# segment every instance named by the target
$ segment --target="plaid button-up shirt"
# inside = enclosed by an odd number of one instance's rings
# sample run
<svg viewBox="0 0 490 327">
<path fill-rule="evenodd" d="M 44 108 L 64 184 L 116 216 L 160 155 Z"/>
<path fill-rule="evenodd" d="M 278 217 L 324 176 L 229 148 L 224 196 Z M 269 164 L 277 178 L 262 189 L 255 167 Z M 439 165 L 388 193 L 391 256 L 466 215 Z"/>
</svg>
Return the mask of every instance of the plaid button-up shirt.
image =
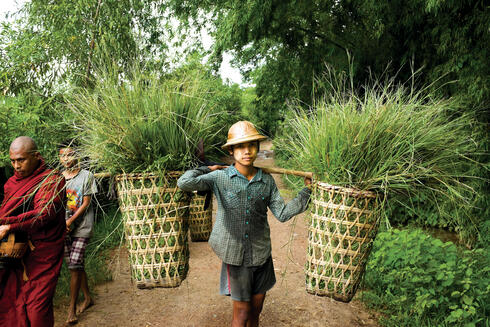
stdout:
<svg viewBox="0 0 490 327">
<path fill-rule="evenodd" d="M 285 204 L 271 175 L 264 173 L 260 168 L 250 182 L 232 165 L 225 169 L 212 171 L 207 167 L 200 167 L 196 169 L 186 171 L 178 180 L 178 187 L 185 191 L 201 191 L 212 190 L 217 198 L 218 206 L 216 220 L 210 237 L 209 243 L 216 254 L 224 263 L 234 265 L 258 266 L 263 264 L 271 254 L 270 228 L 267 219 L 267 208 L 269 207 L 274 215 L 279 221 L 284 222 L 296 215 L 306 210 L 311 192 L 308 188 L 303 188 L 294 199 Z"/>
</svg>

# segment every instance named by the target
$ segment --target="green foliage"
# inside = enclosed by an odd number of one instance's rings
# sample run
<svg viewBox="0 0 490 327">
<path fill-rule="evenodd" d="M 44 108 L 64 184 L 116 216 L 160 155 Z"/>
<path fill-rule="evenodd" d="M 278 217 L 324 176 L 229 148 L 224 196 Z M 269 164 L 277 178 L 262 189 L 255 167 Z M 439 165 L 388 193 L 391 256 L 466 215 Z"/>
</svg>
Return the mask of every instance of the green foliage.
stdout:
<svg viewBox="0 0 490 327">
<path fill-rule="evenodd" d="M 472 215 L 475 216 L 480 217 L 479 236 L 477 246 L 484 247 L 490 244 L 490 180 L 489 176 L 490 166 L 490 124 L 484 124 L 486 125 L 476 126 L 474 131 L 475 137 L 481 140 L 478 144 L 478 152 L 480 155 L 475 159 L 483 164 L 480 166 L 474 166 L 470 172 L 472 174 L 482 179 L 475 182 L 473 187 L 480 196 L 475 198 L 472 203 L 473 208 Z"/>
<path fill-rule="evenodd" d="M 394 225 L 405 225 L 410 224 L 418 226 L 425 226 L 446 228 L 450 227 L 447 220 L 441 219 L 441 215 L 439 215 L 437 208 L 430 200 L 431 198 L 430 193 L 421 191 L 413 194 L 409 197 L 410 206 L 399 205 L 404 202 L 403 196 L 388 202 L 387 205 L 385 215 L 390 218 L 390 222 Z"/>
<path fill-rule="evenodd" d="M 254 107 L 254 102 L 256 99 L 255 88 L 251 87 L 250 87 L 243 89 L 242 98 L 242 102 L 241 111 L 243 116 L 246 120 L 251 121 L 255 118 L 253 113 Z M 256 122 L 253 124 L 257 126 Z"/>
<path fill-rule="evenodd" d="M 490 262 L 487 249 L 470 250 L 462 251 L 450 242 L 444 243 L 427 235 L 419 230 L 395 230 L 379 233 L 376 239 L 373 250 L 367 265 L 364 283 L 365 290 L 361 293 L 361 299 L 369 305 L 384 314 L 380 322 L 387 326 L 484 326 L 489 324 L 490 302 Z"/>
<path fill-rule="evenodd" d="M 445 96 L 457 95 L 471 101 L 466 110 L 487 108 L 490 100 L 490 68 L 488 64 L 490 37 L 488 30 L 490 11 L 484 2 L 478 0 L 466 1 L 461 0 L 443 1 L 439 0 L 385 1 L 344 0 L 340 1 L 310 0 L 305 1 L 261 0 L 227 0 L 223 1 L 169 0 L 167 5 L 184 21 L 201 18 L 204 24 L 209 24 L 216 40 L 214 47 L 214 58 L 220 63 L 223 51 L 233 51 L 239 64 L 248 66 L 250 70 L 257 69 L 255 79 L 259 109 L 272 111 L 282 119 L 285 108 L 285 99 L 298 95 L 301 101 L 311 105 L 312 77 L 323 72 L 325 62 L 340 71 L 347 70 L 349 63 L 346 50 L 350 52 L 354 60 L 355 86 L 363 85 L 370 75 L 381 76 L 386 70 L 387 65 L 391 63 L 392 73 L 397 72 L 398 81 L 404 82 L 412 76 L 411 67 L 424 68 L 424 72 L 416 83 L 420 85 L 432 84 L 434 80 L 444 77 L 439 85 L 434 85 L 434 91 Z M 271 113 L 268 117 L 276 117 Z"/>
<path fill-rule="evenodd" d="M 57 92 L 68 83 L 79 85 L 89 85 L 94 72 L 93 63 L 107 53 L 122 67 L 128 67 L 136 58 L 136 54 L 141 54 L 154 64 L 155 69 L 161 70 L 167 64 L 166 59 L 167 46 L 171 44 L 174 36 L 164 7 L 159 6 L 163 1 L 143 0 L 106 0 L 102 1 L 82 0 L 71 1 L 67 0 L 54 1 L 32 0 L 25 3 L 15 22 L 4 23 L 0 35 L 0 91 L 15 94 L 24 89 L 35 90 L 43 94 Z M 185 35 L 181 35 L 179 41 L 185 40 Z"/>
<path fill-rule="evenodd" d="M 192 78 L 201 79 L 207 90 L 203 95 L 210 106 L 219 109 L 220 113 L 217 117 L 216 126 L 222 129 L 215 139 L 205 139 L 206 143 L 211 143 L 215 141 L 219 144 L 226 140 L 228 128 L 237 121 L 241 120 L 242 114 L 242 96 L 243 92 L 237 84 L 228 85 L 223 83 L 220 77 L 214 75 L 210 66 L 202 63 L 203 59 L 202 55 L 198 53 L 193 53 L 187 57 L 186 62 L 170 73 L 166 75 L 166 78 L 183 80 Z M 217 160 L 223 153 L 217 148 L 208 147 L 211 155 Z"/>
<path fill-rule="evenodd" d="M 287 132 L 275 141 L 275 148 L 289 159 L 292 165 L 313 171 L 319 177 L 337 185 L 352 186 L 362 189 L 372 189 L 400 191 L 409 190 L 412 184 L 435 183 L 431 188 L 437 187 L 437 181 L 448 186 L 461 184 L 456 178 L 464 176 L 468 163 L 467 155 L 475 152 L 470 136 L 466 132 L 466 127 L 472 124 L 471 116 L 466 115 L 455 117 L 459 104 L 453 100 L 439 100 L 428 95 L 396 85 L 391 81 L 366 87 L 363 95 L 359 96 L 348 90 L 344 80 L 340 80 L 337 86 L 337 93 L 330 97 L 320 97 L 313 107 L 304 111 L 300 105 L 291 108 L 296 111 L 285 125 Z"/>
<path fill-rule="evenodd" d="M 97 216 L 96 222 L 94 226 L 93 233 L 85 253 L 85 269 L 88 278 L 89 286 L 92 290 L 94 286 L 111 280 L 113 278 L 109 269 L 108 262 L 111 258 L 111 250 L 122 245 L 123 227 L 120 211 L 119 213 L 117 206 L 112 206 L 105 212 Z M 70 292 L 70 274 L 65 262 L 62 269 L 57 285 L 55 299 L 55 301 L 59 301 L 69 296 Z"/>
<path fill-rule="evenodd" d="M 274 133 L 283 117 L 286 99 L 300 92 L 302 100 L 309 99 L 313 72 L 320 71 L 324 61 L 331 63 L 341 63 L 345 66 L 345 47 L 341 45 L 331 31 L 333 1 L 322 3 L 315 1 L 265 1 L 261 0 L 243 1 L 234 0 L 205 2 L 190 0 L 184 1 L 168 1 L 170 8 L 185 21 L 202 17 L 202 11 L 209 13 L 209 19 L 202 19 L 203 23 L 209 26 L 216 41 L 211 59 L 220 64 L 223 51 L 233 51 L 239 65 L 251 67 L 245 73 L 248 77 L 254 76 L 253 81 L 256 85 L 257 102 L 256 107 L 257 122 L 261 122 L 260 127 L 270 134 Z M 251 69 L 257 69 L 252 74 Z"/>
<path fill-rule="evenodd" d="M 297 112 L 286 122 L 283 135 L 275 140 L 275 148 L 285 159 L 290 167 L 314 172 L 318 179 L 336 185 L 376 191 L 386 196 L 389 206 L 401 206 L 410 210 L 421 205 L 437 216 L 429 215 L 432 220 L 428 225 L 439 225 L 439 219 L 445 219 L 447 226 L 475 234 L 462 235 L 467 239 L 476 237 L 477 222 L 469 213 L 469 203 L 476 194 L 467 182 L 473 178 L 468 175 L 469 167 L 477 164 L 467 157 L 475 153 L 475 143 L 468 132 L 474 122 L 471 115 L 460 115 L 458 102 L 454 100 L 440 100 L 419 91 L 395 85 L 393 81 L 387 81 L 382 84 L 376 83 L 365 88 L 361 97 L 347 87 L 345 78 L 330 77 L 324 80 L 332 91 L 323 93 L 320 87 L 318 99 L 312 108 L 305 110 L 300 106 L 292 108 Z"/>
<path fill-rule="evenodd" d="M 255 87 L 249 87 L 243 91 L 242 100 L 242 114 L 245 119 L 252 122 L 259 130 L 268 135 L 273 135 L 274 133 L 279 127 L 282 121 L 281 112 L 275 109 L 275 104 L 269 103 L 264 106 L 263 101 L 259 101 L 256 92 L 257 91 Z M 274 101 L 271 97 L 270 101 Z"/>
<path fill-rule="evenodd" d="M 299 95 L 295 93 L 292 84 L 289 89 L 284 89 L 279 85 L 289 85 L 291 81 L 289 73 L 285 72 L 289 67 L 284 67 L 283 63 L 278 62 L 274 64 L 269 64 L 257 69 L 254 73 L 255 91 L 256 96 L 254 100 L 251 115 L 256 125 L 268 135 L 275 135 L 285 118 L 287 110 L 285 107 L 286 99 Z M 311 77 L 304 76 L 306 79 Z"/>
<path fill-rule="evenodd" d="M 98 79 L 93 91 L 82 90 L 71 99 L 71 108 L 77 117 L 76 128 L 84 152 L 94 166 L 113 172 L 136 172 L 186 169 L 193 165 L 197 144 L 201 138 L 205 141 L 205 150 L 209 150 L 217 143 L 216 138 L 221 127 L 217 125 L 218 110 L 207 99 L 208 88 L 201 75 L 193 75 L 182 78 L 168 78 L 160 79 L 155 73 L 145 73 L 136 68 L 131 75 L 125 75 L 121 81 L 117 73 L 109 73 Z"/>
<path fill-rule="evenodd" d="M 31 94 L 21 94 L 15 97 L 0 96 L 0 129 L 1 133 L 0 144 L 0 167 L 6 167 L 10 166 L 9 153 L 10 144 L 16 137 L 24 135 L 32 137 L 36 142 L 40 152 L 44 157 L 48 163 L 53 163 L 58 162 L 57 153 L 57 144 L 70 136 L 66 126 L 63 121 L 60 111 L 62 107 L 60 97 L 52 97 L 48 98 Z M 70 113 L 63 113 L 67 118 Z"/>
<path fill-rule="evenodd" d="M 490 181 L 487 176 L 490 168 L 488 133 L 488 125 L 482 124 L 477 124 L 471 126 L 467 133 L 471 133 L 474 140 L 478 140 L 475 151 L 470 158 L 479 164 L 469 165 L 466 175 L 475 177 L 464 180 L 474 191 L 467 195 L 469 201 L 467 207 L 469 211 L 468 215 L 477 227 L 478 232 L 476 236 L 473 228 L 467 229 L 459 228 L 458 231 L 462 239 L 466 241 L 468 246 L 473 246 L 481 248 L 486 246 L 490 241 L 490 205 Z M 444 215 L 440 215 L 439 210 L 441 203 L 435 204 L 430 202 L 430 193 L 422 192 L 418 192 L 411 195 L 409 206 L 403 205 L 399 205 L 404 202 L 402 198 L 396 199 L 389 201 L 386 210 L 386 216 L 390 218 L 390 222 L 394 225 L 405 225 L 409 224 L 418 226 L 435 227 L 451 230 L 451 225 Z M 454 208 L 448 207 L 442 208 L 450 214 Z"/>
</svg>

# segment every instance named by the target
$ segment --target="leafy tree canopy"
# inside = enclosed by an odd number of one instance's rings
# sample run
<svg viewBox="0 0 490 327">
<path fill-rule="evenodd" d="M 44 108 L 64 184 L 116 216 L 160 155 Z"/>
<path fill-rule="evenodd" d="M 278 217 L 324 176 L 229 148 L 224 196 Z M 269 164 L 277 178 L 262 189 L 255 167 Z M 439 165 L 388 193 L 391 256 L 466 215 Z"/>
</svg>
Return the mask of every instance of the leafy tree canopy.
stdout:
<svg viewBox="0 0 490 327">
<path fill-rule="evenodd" d="M 110 56 L 112 60 L 122 66 L 128 66 L 137 56 L 150 60 L 156 64 L 155 68 L 162 69 L 166 64 L 166 51 L 175 35 L 161 1 L 139 0 L 70 0 L 51 1 L 33 0 L 25 4 L 12 23 L 3 23 L 0 35 L 0 91 L 14 95 L 26 88 L 45 94 L 61 87 L 68 82 L 78 85 L 86 85 L 93 73 L 93 63 L 100 56 Z M 177 43 L 182 42 L 180 38 Z"/>
<path fill-rule="evenodd" d="M 203 26 L 210 23 L 216 41 L 214 48 L 214 58 L 219 62 L 223 51 L 234 50 L 239 65 L 252 64 L 252 68 L 261 67 L 255 77 L 257 96 L 257 110 L 271 118 L 281 117 L 285 99 L 294 95 L 309 104 L 311 97 L 313 76 L 322 72 L 326 63 L 338 70 L 347 70 L 349 61 L 346 51 L 351 54 L 356 85 L 362 85 L 370 74 L 380 75 L 385 73 L 388 65 L 402 82 L 412 75 L 412 68 L 424 68 L 420 85 L 432 84 L 433 80 L 439 80 L 439 86 L 449 81 L 458 81 L 437 90 L 445 95 L 461 95 L 471 100 L 473 106 L 486 107 L 490 98 L 490 69 L 487 63 L 490 40 L 489 31 L 490 11 L 483 1 L 442 0 L 382 1 L 346 0 L 336 1 L 314 0 L 299 1 L 261 0 L 210 0 L 205 2 L 192 0 L 174 0 L 168 2 L 173 11 L 183 19 L 197 21 L 202 17 Z M 267 126 L 271 132 L 273 126 Z"/>
</svg>

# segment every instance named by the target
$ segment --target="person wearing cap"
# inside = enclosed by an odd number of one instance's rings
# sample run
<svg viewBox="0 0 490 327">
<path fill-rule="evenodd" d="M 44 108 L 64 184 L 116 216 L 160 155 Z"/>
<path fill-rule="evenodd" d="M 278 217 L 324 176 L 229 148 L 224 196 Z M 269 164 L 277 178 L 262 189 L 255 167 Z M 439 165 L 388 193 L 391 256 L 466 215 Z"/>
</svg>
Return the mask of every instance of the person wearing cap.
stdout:
<svg viewBox="0 0 490 327">
<path fill-rule="evenodd" d="M 306 210 L 311 192 L 308 186 L 301 190 L 295 198 L 286 204 L 281 196 L 272 176 L 253 166 L 259 150 L 259 142 L 268 138 L 259 133 L 251 122 L 239 121 L 229 128 L 227 143 L 221 146 L 233 156 L 235 162 L 230 166 L 212 165 L 186 171 L 178 180 L 178 187 L 185 191 L 201 191 L 212 190 L 218 202 L 218 211 L 209 242 L 213 250 L 222 261 L 220 284 L 220 293 L 231 297 L 233 305 L 233 315 L 232 326 L 259 326 L 259 318 L 267 291 L 271 289 L 276 281 L 271 253 L 270 229 L 267 219 L 268 207 L 279 221 L 284 222 Z M 305 185 L 310 186 L 311 179 L 305 178 Z"/>
</svg>

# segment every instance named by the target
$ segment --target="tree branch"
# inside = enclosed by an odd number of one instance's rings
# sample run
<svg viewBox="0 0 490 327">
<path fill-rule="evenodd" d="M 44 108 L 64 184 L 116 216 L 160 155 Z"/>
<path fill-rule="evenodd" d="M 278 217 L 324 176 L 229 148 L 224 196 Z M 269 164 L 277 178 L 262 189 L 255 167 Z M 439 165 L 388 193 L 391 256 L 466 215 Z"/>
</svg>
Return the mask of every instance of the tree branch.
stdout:
<svg viewBox="0 0 490 327">
<path fill-rule="evenodd" d="M 86 83 L 88 83 L 89 76 L 91 68 L 91 60 L 95 46 L 95 36 L 97 28 L 96 27 L 98 19 L 101 4 L 102 0 L 98 0 L 96 11 L 94 18 L 94 24 L 92 32 L 92 38 L 89 47 L 90 47 L 89 54 L 86 71 L 85 80 L 86 78 Z"/>
<path fill-rule="evenodd" d="M 304 28 L 300 26 L 296 26 L 294 27 L 304 32 L 314 36 L 322 39 L 340 48 L 345 51 L 348 51 L 348 49 L 344 46 L 336 41 L 331 39 L 324 35 L 312 30 Z"/>
</svg>

